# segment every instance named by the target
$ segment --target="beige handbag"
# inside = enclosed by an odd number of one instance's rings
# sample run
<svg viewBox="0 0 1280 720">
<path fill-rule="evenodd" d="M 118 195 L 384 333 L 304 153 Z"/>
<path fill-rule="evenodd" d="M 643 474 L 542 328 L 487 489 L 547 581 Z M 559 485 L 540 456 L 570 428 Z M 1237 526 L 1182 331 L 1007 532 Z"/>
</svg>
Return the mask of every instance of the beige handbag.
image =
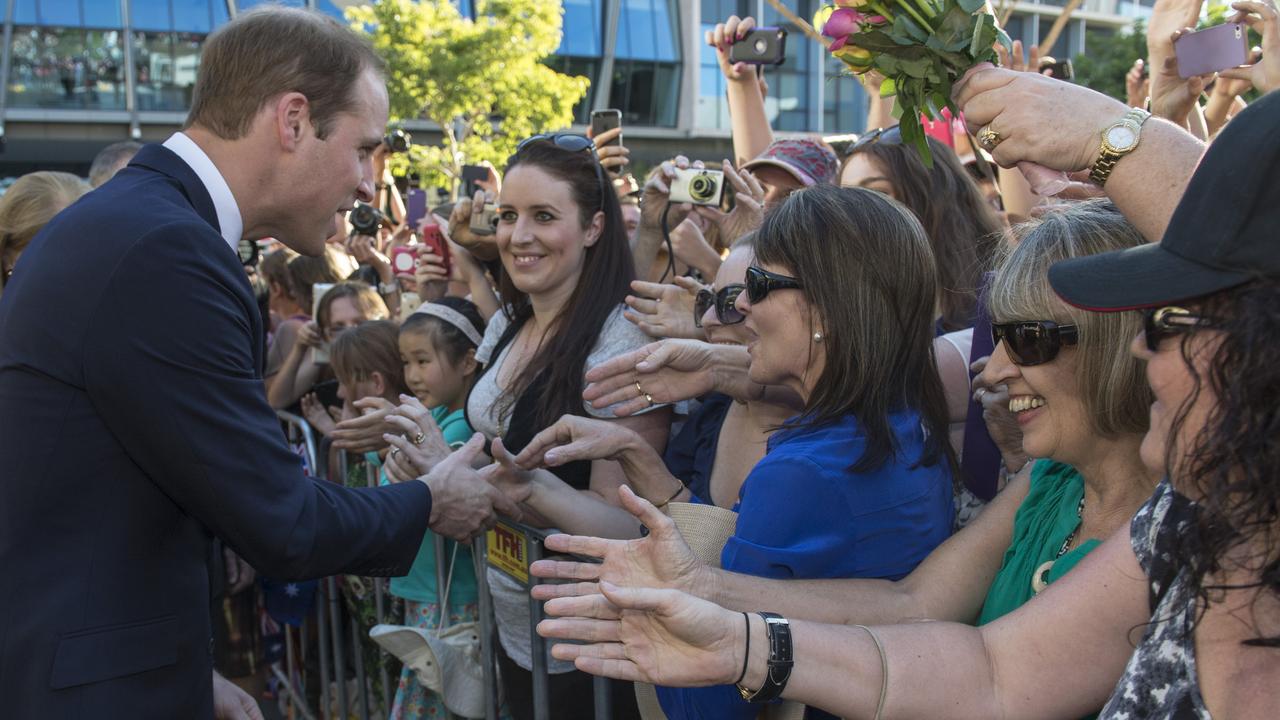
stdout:
<svg viewBox="0 0 1280 720">
<path fill-rule="evenodd" d="M 737 513 L 717 506 L 704 504 L 672 502 L 668 504 L 666 510 L 695 556 L 706 565 L 717 568 L 721 567 L 721 554 L 725 544 L 736 530 Z M 635 692 L 640 714 L 643 720 L 668 720 L 659 703 L 654 686 L 644 683 L 635 683 Z M 803 720 L 805 705 L 793 702 L 785 702 L 780 704 L 763 706 L 758 716 L 759 720 Z"/>
</svg>

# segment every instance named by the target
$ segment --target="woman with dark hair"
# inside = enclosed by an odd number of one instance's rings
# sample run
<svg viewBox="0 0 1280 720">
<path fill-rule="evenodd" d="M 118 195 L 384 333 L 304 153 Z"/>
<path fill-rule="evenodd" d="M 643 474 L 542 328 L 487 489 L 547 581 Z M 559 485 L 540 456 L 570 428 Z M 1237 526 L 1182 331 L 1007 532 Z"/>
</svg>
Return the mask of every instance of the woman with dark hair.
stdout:
<svg viewBox="0 0 1280 720">
<path fill-rule="evenodd" d="M 753 618 L 738 614 L 670 589 L 620 588 L 602 582 L 603 596 L 573 601 L 579 619 L 545 626 L 546 633 L 581 638 L 570 626 L 590 630 L 591 646 L 556 646 L 556 656 L 576 659 L 582 669 L 635 680 L 713 684 L 737 677 L 743 690 L 762 700 L 780 696 L 811 703 L 848 717 L 1073 718 L 1099 709 L 1102 720 L 1142 718 L 1274 718 L 1280 677 L 1280 483 L 1276 479 L 1280 417 L 1280 265 L 1274 230 L 1280 220 L 1278 179 L 1280 98 L 1272 93 L 1235 117 L 1205 154 L 1171 217 L 1163 216 L 1168 197 L 1149 188 L 1149 175 L 1137 171 L 1185 159 L 1171 125 L 1147 122 L 1155 132 L 1133 155 L 1123 157 L 1106 190 L 1127 204 L 1148 228 L 1165 226 L 1161 242 L 1058 263 L 1048 273 L 1053 290 L 1069 305 L 1101 313 L 1141 312 L 1142 328 L 1130 348 L 1145 364 L 1154 399 L 1139 456 L 1150 471 L 1166 475 L 1136 514 L 1067 575 L 1014 612 L 978 629 L 938 621 L 868 628 Z M 1025 138 L 1009 128 L 1049 109 L 994 102 L 1004 93 L 987 97 L 1008 137 Z M 1047 141 L 1083 151 L 1098 144 L 1096 116 Z M 1067 338 L 1047 331 L 1022 334 L 1025 349 L 1040 356 Z M 1005 82 L 1011 91 L 1040 86 L 988 69 L 972 75 L 971 83 Z M 1085 88 L 1061 93 L 1109 113 L 1123 108 Z M 1004 160 L 1044 159 L 1025 150 Z"/>
<path fill-rule="evenodd" d="M 499 288 L 503 309 L 491 319 L 475 358 L 486 367 L 475 382 L 466 404 L 468 424 L 494 441 L 495 451 L 523 449 L 529 439 L 564 415 L 590 415 L 628 426 L 659 451 L 665 446 L 671 411 L 664 406 L 636 417 L 617 419 L 611 408 L 597 409 L 583 403 L 584 374 L 596 365 L 645 344 L 647 337 L 623 317 L 623 301 L 635 274 L 617 196 L 594 154 L 592 141 L 577 135 L 548 135 L 526 139 L 507 163 L 499 198 L 496 242 L 504 271 Z M 626 479 L 616 462 L 579 462 L 539 474 L 529 486 L 539 490 L 525 498 L 525 523 L 548 528 L 552 508 L 560 528 L 624 537 L 635 532 L 634 521 L 617 504 L 617 491 Z M 507 703 L 518 719 L 532 713 L 531 654 L 527 589 L 492 568 L 489 573 L 499 630 L 499 659 Z M 591 677 L 574 672 L 571 664 L 551 660 L 550 708 L 556 718 L 592 715 Z M 616 692 L 615 717 L 636 711 L 631 693 Z"/>
<path fill-rule="evenodd" d="M 1004 227 L 995 212 L 950 148 L 932 138 L 927 139 L 933 155 L 933 168 L 926 167 L 915 147 L 902 144 L 898 126 L 866 133 L 849 151 L 840 171 L 840 184 L 845 187 L 862 187 L 882 192 L 907 206 L 920 221 L 929 240 L 937 266 L 940 287 L 937 302 L 940 329 L 947 332 L 969 328 L 973 323 L 981 274 L 988 269 Z"/>
<path fill-rule="evenodd" d="M 946 434 L 947 416 L 941 383 L 930 353 L 936 285 L 932 258 L 919 223 L 903 206 L 877 193 L 818 184 L 794 193 L 766 217 L 755 239 L 756 261 L 747 270 L 745 288 L 736 301 L 749 335 L 751 381 L 785 388 L 800 399 L 801 411 L 772 433 L 765 456 L 752 469 L 739 490 L 736 528 L 720 554 L 724 569 L 747 575 L 775 578 L 902 578 L 951 534 L 953 459 Z M 530 467 L 584 457 L 619 457 L 637 493 L 663 505 L 673 500 L 690 500 L 690 492 L 664 469 L 660 458 L 623 434 L 577 418 L 567 418 L 535 439 L 516 461 Z M 703 690 L 659 689 L 658 696 L 669 718 L 743 718 L 752 710 L 732 687 L 724 685 Z M 619 395 L 631 399 L 647 380 L 640 376 L 634 388 Z"/>
</svg>

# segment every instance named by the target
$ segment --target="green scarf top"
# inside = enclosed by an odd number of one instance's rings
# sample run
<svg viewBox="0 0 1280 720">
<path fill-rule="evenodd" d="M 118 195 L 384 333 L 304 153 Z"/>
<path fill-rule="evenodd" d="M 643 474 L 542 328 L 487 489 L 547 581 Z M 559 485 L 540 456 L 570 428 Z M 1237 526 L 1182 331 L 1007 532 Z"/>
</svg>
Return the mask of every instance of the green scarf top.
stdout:
<svg viewBox="0 0 1280 720">
<path fill-rule="evenodd" d="M 1065 541 L 1079 525 L 1078 507 L 1084 492 L 1083 478 L 1071 466 L 1049 460 L 1038 460 L 1032 468 L 1029 492 L 1017 511 L 1011 543 L 1003 558 L 1002 565 L 987 594 L 978 623 L 984 625 L 1016 609 L 1033 597 L 1032 576 L 1046 561 L 1054 561 Z M 1086 539 L 1054 562 L 1043 578 L 1048 583 L 1052 583 L 1072 569 L 1082 558 L 1101 543 L 1096 539 Z"/>
</svg>

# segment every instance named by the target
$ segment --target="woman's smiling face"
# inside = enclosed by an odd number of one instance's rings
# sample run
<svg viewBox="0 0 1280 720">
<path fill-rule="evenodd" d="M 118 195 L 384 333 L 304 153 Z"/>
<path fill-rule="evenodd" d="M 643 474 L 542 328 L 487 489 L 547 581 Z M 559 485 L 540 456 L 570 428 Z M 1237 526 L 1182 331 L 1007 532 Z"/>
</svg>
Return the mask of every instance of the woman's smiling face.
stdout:
<svg viewBox="0 0 1280 720">
<path fill-rule="evenodd" d="M 603 224 L 603 213 L 597 213 L 586 229 L 581 226 L 579 205 L 573 199 L 572 186 L 538 167 L 526 164 L 513 167 L 504 179 L 500 196 L 496 240 L 504 267 L 516 288 L 532 297 L 549 296 L 567 299 L 577 284 L 585 263 L 586 250 L 598 240 Z"/>
</svg>

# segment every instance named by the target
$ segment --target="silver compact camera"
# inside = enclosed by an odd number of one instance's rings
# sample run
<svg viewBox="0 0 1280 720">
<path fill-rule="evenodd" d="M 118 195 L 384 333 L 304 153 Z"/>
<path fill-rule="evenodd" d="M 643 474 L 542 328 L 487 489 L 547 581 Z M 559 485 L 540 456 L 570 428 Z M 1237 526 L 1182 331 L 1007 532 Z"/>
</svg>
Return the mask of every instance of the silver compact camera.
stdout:
<svg viewBox="0 0 1280 720">
<path fill-rule="evenodd" d="M 679 169 L 675 168 L 675 178 L 671 181 L 670 194 L 670 203 L 689 203 L 697 205 L 720 206 L 722 197 L 724 182 L 723 171 L 698 168 Z"/>
</svg>

